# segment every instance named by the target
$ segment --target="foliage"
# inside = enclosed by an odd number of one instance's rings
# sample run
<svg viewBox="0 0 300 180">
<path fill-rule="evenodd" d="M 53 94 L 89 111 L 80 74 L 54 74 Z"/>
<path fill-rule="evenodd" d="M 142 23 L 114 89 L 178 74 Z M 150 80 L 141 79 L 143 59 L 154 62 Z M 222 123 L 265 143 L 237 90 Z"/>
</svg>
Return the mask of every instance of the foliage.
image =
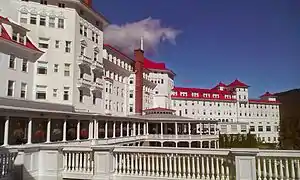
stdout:
<svg viewBox="0 0 300 180">
<path fill-rule="evenodd" d="M 259 144 L 261 144 L 262 143 L 258 142 L 254 134 L 250 134 L 250 132 L 247 134 L 220 134 L 219 137 L 219 144 L 220 148 L 259 148 Z"/>
</svg>

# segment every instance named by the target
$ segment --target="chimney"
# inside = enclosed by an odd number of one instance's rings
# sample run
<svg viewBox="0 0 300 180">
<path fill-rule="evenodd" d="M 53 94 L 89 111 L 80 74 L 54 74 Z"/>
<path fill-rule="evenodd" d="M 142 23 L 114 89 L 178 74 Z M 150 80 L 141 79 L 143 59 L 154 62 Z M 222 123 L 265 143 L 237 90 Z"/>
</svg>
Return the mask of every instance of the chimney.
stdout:
<svg viewBox="0 0 300 180">
<path fill-rule="evenodd" d="M 135 87 L 135 113 L 141 115 L 142 115 L 143 105 L 143 76 L 144 60 L 143 41 L 142 37 L 141 39 L 141 47 L 138 49 L 134 50 L 135 66 L 135 76 L 136 80 Z"/>
<path fill-rule="evenodd" d="M 82 0 L 82 2 L 86 5 L 91 8 L 92 6 L 92 0 Z"/>
</svg>

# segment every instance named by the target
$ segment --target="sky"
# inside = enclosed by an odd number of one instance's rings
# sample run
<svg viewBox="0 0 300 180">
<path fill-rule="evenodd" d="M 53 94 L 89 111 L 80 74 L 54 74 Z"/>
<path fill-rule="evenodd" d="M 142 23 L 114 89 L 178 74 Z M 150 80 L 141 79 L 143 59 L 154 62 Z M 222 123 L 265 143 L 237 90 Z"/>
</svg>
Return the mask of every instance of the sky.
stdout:
<svg viewBox="0 0 300 180">
<path fill-rule="evenodd" d="M 160 26 L 167 31 L 164 35 L 170 35 L 168 30 L 177 32 L 171 37 L 158 37 L 158 41 L 154 42 L 153 52 L 147 53 L 147 57 L 158 62 L 165 62 L 168 68 L 173 70 L 177 74 L 175 78 L 175 86 L 210 88 L 220 82 L 229 83 L 236 79 L 240 80 L 251 86 L 249 92 L 251 97 L 258 97 L 266 91 L 279 92 L 300 87 L 300 0 L 250 0 L 246 1 L 234 0 L 119 0 L 100 1 L 94 0 L 94 8 L 100 12 L 118 29 L 122 28 L 124 24 L 140 22 L 150 17 L 160 22 Z M 127 28 L 126 35 L 134 34 L 134 30 Z M 123 38 L 124 34 L 116 38 Z M 118 42 L 128 42 L 124 40 Z"/>
</svg>

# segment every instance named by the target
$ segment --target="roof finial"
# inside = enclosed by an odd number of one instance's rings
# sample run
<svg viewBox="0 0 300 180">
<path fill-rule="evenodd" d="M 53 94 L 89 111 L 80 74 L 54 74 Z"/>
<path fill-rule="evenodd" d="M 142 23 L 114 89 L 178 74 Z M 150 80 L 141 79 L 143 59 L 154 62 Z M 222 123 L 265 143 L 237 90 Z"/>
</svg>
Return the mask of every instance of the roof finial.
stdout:
<svg viewBox="0 0 300 180">
<path fill-rule="evenodd" d="M 140 48 L 143 52 L 144 48 L 143 46 L 145 45 L 143 45 L 144 41 L 143 43 L 144 40 L 142 35 L 140 41 Z"/>
</svg>

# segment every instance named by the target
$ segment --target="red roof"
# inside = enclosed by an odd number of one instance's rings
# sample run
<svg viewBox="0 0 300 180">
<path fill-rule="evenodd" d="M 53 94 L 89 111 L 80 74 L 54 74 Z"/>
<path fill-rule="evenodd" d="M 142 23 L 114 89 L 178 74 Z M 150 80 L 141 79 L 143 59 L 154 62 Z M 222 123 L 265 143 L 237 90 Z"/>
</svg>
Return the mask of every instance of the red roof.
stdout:
<svg viewBox="0 0 300 180">
<path fill-rule="evenodd" d="M 264 104 L 282 104 L 278 101 L 273 101 L 258 99 L 249 99 L 249 103 L 253 103 Z"/>
<path fill-rule="evenodd" d="M 237 79 L 236 80 L 229 84 L 228 87 L 242 87 L 240 88 L 247 87 L 245 88 L 250 87 L 248 85 L 242 82 Z"/>
<path fill-rule="evenodd" d="M 151 108 L 143 110 L 146 112 L 149 111 L 170 111 L 175 112 L 176 110 L 165 108 L 157 107 L 155 108 Z"/>
<path fill-rule="evenodd" d="M 6 40 L 17 44 L 33 50 L 36 51 L 43 52 L 39 50 L 28 38 L 27 36 L 26 39 L 26 44 L 24 44 L 14 41 L 10 36 L 2 24 L 0 24 L 0 29 L 1 27 L 2 31 L 0 35 L 0 38 L 2 38 Z M 0 16 L 0 19 L 4 21 L 2 22 L 9 22 L 15 24 L 12 22 L 8 20 L 10 19 L 6 18 L 5 18 L 1 16 Z"/>
<path fill-rule="evenodd" d="M 108 44 L 105 44 L 102 46 L 107 47 L 111 49 L 122 56 L 130 60 L 134 61 L 134 60 L 125 54 L 123 53 L 119 50 L 112 46 Z"/>
<path fill-rule="evenodd" d="M 275 97 L 275 95 L 268 92 L 267 92 L 259 97 L 262 97 L 260 98 L 267 97 Z"/>
<path fill-rule="evenodd" d="M 218 84 L 213 88 L 212 89 L 212 90 L 219 89 L 219 87 L 226 87 L 226 84 L 222 83 L 224 82 L 219 82 L 219 84 Z"/>
<path fill-rule="evenodd" d="M 146 58 L 144 60 L 144 67 L 150 69 L 156 69 L 163 70 L 167 70 L 165 64 L 166 63 L 160 63 L 154 62 Z"/>
</svg>

